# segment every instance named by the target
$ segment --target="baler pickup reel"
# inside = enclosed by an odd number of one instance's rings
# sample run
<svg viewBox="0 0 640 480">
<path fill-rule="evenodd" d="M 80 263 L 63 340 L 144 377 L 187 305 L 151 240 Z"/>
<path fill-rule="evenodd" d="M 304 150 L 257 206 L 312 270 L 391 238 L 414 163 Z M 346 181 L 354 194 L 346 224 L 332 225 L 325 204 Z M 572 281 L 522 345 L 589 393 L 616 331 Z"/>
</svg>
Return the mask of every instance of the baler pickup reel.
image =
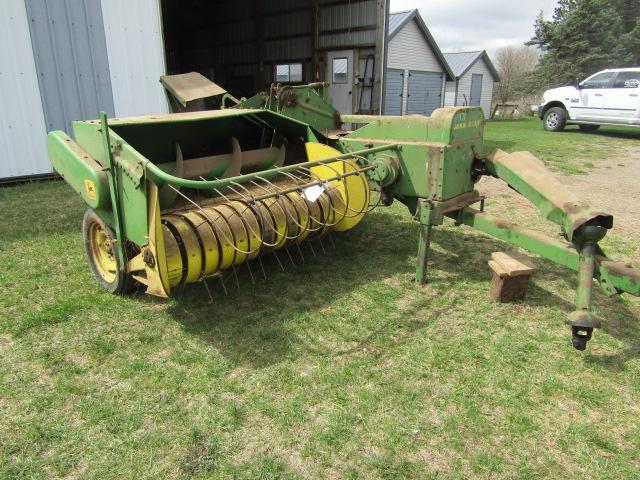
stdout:
<svg viewBox="0 0 640 480">
<path fill-rule="evenodd" d="M 147 293 L 167 297 L 173 287 L 202 280 L 210 276 L 257 258 L 263 271 L 261 256 L 272 252 L 282 267 L 277 251 L 283 249 L 293 263 L 289 248 L 297 248 L 301 256 L 300 242 L 318 239 L 323 250 L 322 236 L 333 231 L 345 231 L 354 228 L 375 205 L 370 205 L 370 187 L 365 173 L 375 168 L 364 161 L 362 167 L 353 160 L 360 154 L 342 154 L 325 145 L 310 142 L 305 144 L 308 161 L 287 166 L 280 164 L 265 171 L 252 172 L 214 180 L 188 180 L 170 175 L 152 165 L 148 169 L 152 181 L 150 188 L 149 223 L 155 230 L 154 239 L 149 248 L 141 253 L 142 257 L 164 259 L 150 267 L 148 260 L 140 276 L 133 276 L 137 281 L 148 286 Z M 167 201 L 162 194 L 163 190 L 173 193 L 173 206 L 161 213 L 160 205 Z M 213 192 L 216 197 L 195 200 L 199 196 L 182 193 L 183 188 L 207 195 Z M 377 149 L 370 149 L 359 153 L 368 154 Z M 252 276 L 250 264 L 246 263 Z"/>
<path fill-rule="evenodd" d="M 477 108 L 438 109 L 431 117 L 417 116 L 395 117 L 340 115 L 322 99 L 315 87 L 287 90 L 287 102 L 263 102 L 263 108 L 245 108 L 242 102 L 232 109 L 124 119 L 73 122 L 75 141 L 62 132 L 49 133 L 48 147 L 53 166 L 89 205 L 82 225 L 89 262 L 100 284 L 113 293 L 125 293 L 138 283 L 150 294 L 165 297 L 181 286 L 217 276 L 246 264 L 253 279 L 251 264 L 257 263 L 264 274 L 263 255 L 272 254 L 280 265 L 304 244 L 316 240 L 321 250 L 323 235 L 353 229 L 372 208 L 399 200 L 421 224 L 416 271 L 417 283 L 427 281 L 427 261 L 432 227 L 443 223 L 446 216 L 579 272 L 575 311 L 569 318 L 575 347 L 583 350 L 599 322 L 590 309 L 594 279 L 611 295 L 626 292 L 640 296 L 640 275 L 630 267 L 609 260 L 597 244 L 612 226 L 612 215 L 592 210 L 574 198 L 548 173 L 540 161 L 528 153 L 509 154 L 499 151 L 482 158 L 483 112 Z M 483 199 L 473 186 L 483 174 L 498 177 L 536 205 L 545 218 L 560 225 L 565 240 L 557 240 L 488 215 L 483 210 Z M 327 118 L 364 126 L 352 132 L 328 133 Z M 250 99 L 252 106 L 262 100 Z M 310 113 L 320 111 L 317 119 Z"/>
</svg>

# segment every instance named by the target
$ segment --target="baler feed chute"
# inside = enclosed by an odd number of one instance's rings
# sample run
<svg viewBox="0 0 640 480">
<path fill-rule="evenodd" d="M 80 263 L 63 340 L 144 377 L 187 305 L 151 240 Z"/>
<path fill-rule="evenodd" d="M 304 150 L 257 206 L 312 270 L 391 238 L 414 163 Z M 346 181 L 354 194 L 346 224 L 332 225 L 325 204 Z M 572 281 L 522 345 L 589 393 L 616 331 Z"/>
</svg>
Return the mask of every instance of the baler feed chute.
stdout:
<svg viewBox="0 0 640 480">
<path fill-rule="evenodd" d="M 416 270 L 416 283 L 426 283 L 431 230 L 448 217 L 579 272 L 575 312 L 568 317 L 575 347 L 583 350 L 600 322 L 592 312 L 592 286 L 598 282 L 609 296 L 625 292 L 640 296 L 640 274 L 629 266 L 608 259 L 598 244 L 614 223 L 611 215 L 591 208 L 572 196 L 546 169 L 541 161 L 525 151 L 511 154 L 499 151 L 482 157 L 484 115 L 480 108 L 449 108 L 436 110 L 432 116 L 386 117 L 338 114 L 324 99 L 324 85 L 316 84 L 306 87 L 277 87 L 239 103 L 232 109 L 124 119 L 73 122 L 75 141 L 62 132 L 49 133 L 48 147 L 53 166 L 89 205 L 83 226 L 89 261 L 101 285 L 114 293 L 127 293 L 137 282 L 150 294 L 165 297 L 181 286 L 197 282 L 254 261 L 272 253 L 282 267 L 278 253 L 300 248 L 301 243 L 356 227 L 373 207 L 401 201 L 420 224 Z M 560 225 L 564 240 L 552 238 L 484 213 L 484 199 L 474 187 L 484 174 L 501 179 L 536 206 L 544 218 Z M 351 132 L 334 129 L 342 124 L 365 124 Z"/>
</svg>

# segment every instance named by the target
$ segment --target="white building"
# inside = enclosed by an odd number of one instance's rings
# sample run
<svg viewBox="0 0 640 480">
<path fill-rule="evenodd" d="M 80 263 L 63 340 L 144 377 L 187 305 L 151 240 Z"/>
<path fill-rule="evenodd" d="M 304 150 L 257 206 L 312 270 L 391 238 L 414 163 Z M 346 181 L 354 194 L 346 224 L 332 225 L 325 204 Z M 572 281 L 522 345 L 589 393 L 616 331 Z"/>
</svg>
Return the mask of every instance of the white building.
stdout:
<svg viewBox="0 0 640 480">
<path fill-rule="evenodd" d="M 289 83 L 329 82 L 329 97 L 339 110 L 346 113 L 379 113 L 382 90 L 383 54 L 385 43 L 385 29 L 389 0 L 206 0 L 0 0 L 0 109 L 0 182 L 53 173 L 45 147 L 47 131 L 70 130 L 70 121 L 97 118 L 101 110 L 114 117 L 167 113 L 169 107 L 159 76 L 196 71 L 218 83 L 235 96 L 247 96 L 267 88 L 272 82 Z"/>
<path fill-rule="evenodd" d="M 444 90 L 446 81 L 455 81 L 453 73 L 417 10 L 390 13 L 389 19 L 383 100 L 383 115 L 397 115 L 418 114 L 429 115 L 436 109 L 444 106 Z"/>
<path fill-rule="evenodd" d="M 482 106 L 486 119 L 490 118 L 491 112 L 494 83 L 501 80 L 486 51 L 469 52 L 445 53 L 444 55 L 453 72 L 455 79 L 446 83 L 446 89 L 444 101 L 444 106 Z"/>
</svg>

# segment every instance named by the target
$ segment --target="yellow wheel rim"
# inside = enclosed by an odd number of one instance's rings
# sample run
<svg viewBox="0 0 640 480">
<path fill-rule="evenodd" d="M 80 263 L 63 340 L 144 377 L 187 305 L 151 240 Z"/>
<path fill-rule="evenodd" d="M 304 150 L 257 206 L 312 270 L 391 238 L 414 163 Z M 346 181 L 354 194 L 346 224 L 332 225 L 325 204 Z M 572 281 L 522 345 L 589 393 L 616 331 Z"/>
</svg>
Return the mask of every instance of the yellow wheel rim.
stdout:
<svg viewBox="0 0 640 480">
<path fill-rule="evenodd" d="M 364 173 L 330 181 L 339 191 L 343 201 L 343 205 L 334 205 L 338 222 L 332 229 L 338 231 L 346 231 L 356 226 L 363 218 L 369 206 L 370 190 L 368 181 Z M 358 165 L 351 160 L 333 162 L 328 164 L 315 166 L 310 169 L 313 174 L 321 179 L 331 178 L 337 175 L 352 172 L 358 169 Z M 340 155 L 342 153 L 329 146 L 313 142 L 309 142 L 305 144 L 308 160 L 313 161 Z"/>
<path fill-rule="evenodd" d="M 117 261 L 113 249 L 112 240 L 109 234 L 97 223 L 91 223 L 88 229 L 88 238 L 92 259 L 98 273 L 107 283 L 112 283 L 116 280 L 117 272 Z"/>
</svg>

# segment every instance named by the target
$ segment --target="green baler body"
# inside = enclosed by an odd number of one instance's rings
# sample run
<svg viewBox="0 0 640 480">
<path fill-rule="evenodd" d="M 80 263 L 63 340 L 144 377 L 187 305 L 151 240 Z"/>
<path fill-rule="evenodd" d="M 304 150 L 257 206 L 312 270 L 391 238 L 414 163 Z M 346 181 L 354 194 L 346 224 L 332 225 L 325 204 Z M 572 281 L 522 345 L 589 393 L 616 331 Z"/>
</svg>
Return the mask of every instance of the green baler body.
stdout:
<svg viewBox="0 0 640 480">
<path fill-rule="evenodd" d="M 126 258 L 125 243 L 143 250 L 151 245 L 153 204 L 150 195 L 151 189 L 189 189 L 206 196 L 219 196 L 222 190 L 253 180 L 258 175 L 264 179 L 314 164 L 306 161 L 305 142 L 320 142 L 336 148 L 342 154 L 320 161 L 325 163 L 351 157 L 365 171 L 387 202 L 397 199 L 407 206 L 411 214 L 421 225 L 418 253 L 417 280 L 424 283 L 431 227 L 442 223 L 445 215 L 580 272 L 582 277 L 577 303 L 579 311 L 590 309 L 590 286 L 584 287 L 584 271 L 591 272 L 607 293 L 612 295 L 623 292 L 640 295 L 640 276 L 637 271 L 607 259 L 600 248 L 588 255 L 579 252 L 593 251 L 593 242 L 585 233 L 589 228 L 610 229 L 613 217 L 576 201 L 544 168 L 541 162 L 526 152 L 508 154 L 498 151 L 483 157 L 484 114 L 480 108 L 445 108 L 437 110 L 429 117 L 414 115 L 400 117 L 341 115 L 325 101 L 324 88 L 317 85 L 276 90 L 255 96 L 225 110 L 106 120 L 73 122 L 75 141 L 62 132 L 49 133 L 48 148 L 53 166 L 111 228 L 119 234 L 117 249 L 121 258 Z M 566 242 L 551 239 L 503 220 L 493 218 L 470 207 L 483 199 L 473 187 L 482 174 L 502 179 L 536 206 L 544 217 L 561 226 Z M 176 144 L 187 159 L 214 156 L 232 158 L 236 148 L 248 152 L 286 150 L 283 167 L 273 168 L 269 157 L 249 172 L 224 178 L 231 161 L 205 177 L 188 179 L 172 174 L 178 166 Z M 159 208 L 164 211 L 176 197 L 159 195 Z M 341 124 L 365 124 L 351 132 L 336 130 Z"/>
</svg>

